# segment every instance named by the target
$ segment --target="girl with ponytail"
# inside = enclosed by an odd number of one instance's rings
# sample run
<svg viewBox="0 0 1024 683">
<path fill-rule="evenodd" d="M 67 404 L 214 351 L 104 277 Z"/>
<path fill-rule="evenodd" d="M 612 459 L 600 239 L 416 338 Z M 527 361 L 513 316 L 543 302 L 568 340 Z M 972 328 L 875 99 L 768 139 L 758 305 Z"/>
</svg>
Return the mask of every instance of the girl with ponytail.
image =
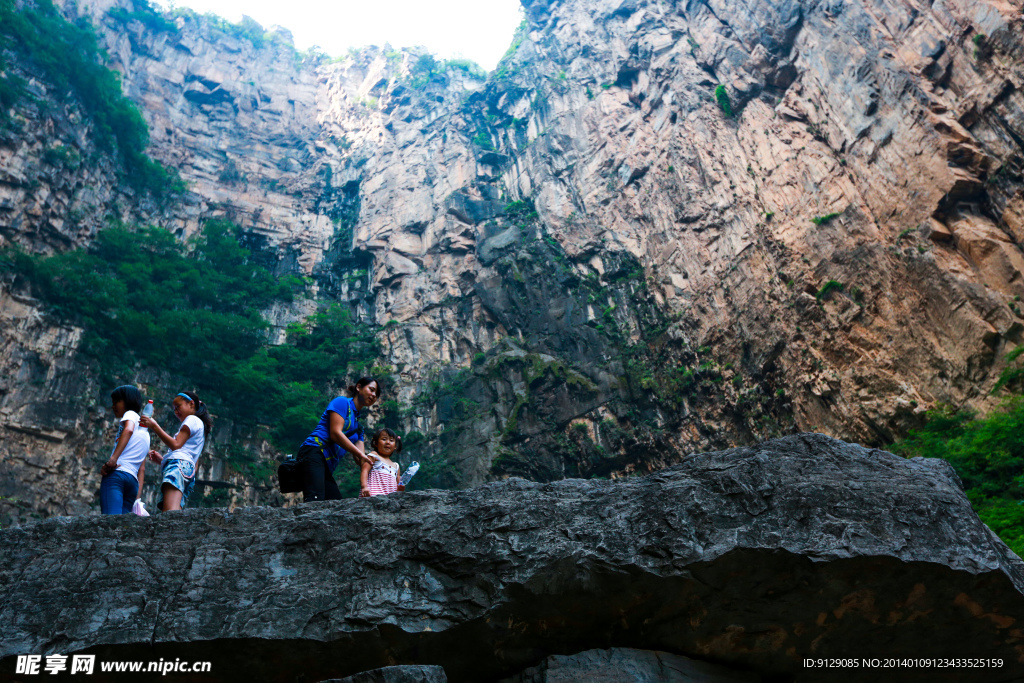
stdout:
<svg viewBox="0 0 1024 683">
<path fill-rule="evenodd" d="M 149 451 L 149 457 L 152 462 L 162 465 L 163 480 L 161 486 L 162 501 L 157 505 L 162 511 L 180 510 L 184 508 L 195 484 L 196 463 L 204 448 L 207 436 L 213 424 L 207 407 L 194 392 L 182 391 L 173 398 L 174 414 L 182 423 L 175 437 L 168 435 L 152 417 L 141 416 L 140 425 L 151 430 L 171 451 L 162 457 L 156 450 Z"/>
</svg>

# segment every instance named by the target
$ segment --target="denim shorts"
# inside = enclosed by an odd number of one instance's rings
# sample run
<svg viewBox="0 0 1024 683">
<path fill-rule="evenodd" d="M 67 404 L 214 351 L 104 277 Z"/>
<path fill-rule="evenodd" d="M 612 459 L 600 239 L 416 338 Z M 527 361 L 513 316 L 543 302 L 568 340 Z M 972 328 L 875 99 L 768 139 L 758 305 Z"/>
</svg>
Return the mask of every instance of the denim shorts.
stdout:
<svg viewBox="0 0 1024 683">
<path fill-rule="evenodd" d="M 164 484 L 170 484 L 182 492 L 181 508 L 184 509 L 188 499 L 195 485 L 195 466 L 191 462 L 181 459 L 164 460 L 162 475 Z"/>
</svg>

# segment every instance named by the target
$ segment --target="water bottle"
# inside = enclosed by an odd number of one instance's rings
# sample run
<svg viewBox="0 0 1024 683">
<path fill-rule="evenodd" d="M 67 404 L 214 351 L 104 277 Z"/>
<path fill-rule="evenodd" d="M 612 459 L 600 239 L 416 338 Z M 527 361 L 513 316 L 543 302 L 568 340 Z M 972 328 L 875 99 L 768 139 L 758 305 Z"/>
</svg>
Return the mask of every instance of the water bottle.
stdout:
<svg viewBox="0 0 1024 683">
<path fill-rule="evenodd" d="M 406 486 L 412 478 L 417 472 L 419 468 L 418 462 L 414 461 L 409 466 L 406 470 L 401 476 L 399 482 L 400 486 Z"/>
<path fill-rule="evenodd" d="M 152 417 L 154 414 L 154 407 L 153 400 L 149 400 L 143 408 L 142 413 L 143 416 Z M 142 429 L 146 429 L 144 426 Z"/>
</svg>

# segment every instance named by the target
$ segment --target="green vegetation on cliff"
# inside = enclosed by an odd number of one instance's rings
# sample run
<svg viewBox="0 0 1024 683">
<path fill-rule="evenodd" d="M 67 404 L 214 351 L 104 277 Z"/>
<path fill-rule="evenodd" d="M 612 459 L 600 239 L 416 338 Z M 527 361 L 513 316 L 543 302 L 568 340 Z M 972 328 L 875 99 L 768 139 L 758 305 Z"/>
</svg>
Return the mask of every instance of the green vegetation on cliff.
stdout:
<svg viewBox="0 0 1024 683">
<path fill-rule="evenodd" d="M 834 212 L 820 216 L 812 217 L 811 222 L 817 226 L 821 226 L 826 225 L 841 215 L 841 212 Z"/>
<path fill-rule="evenodd" d="M 73 24 L 64 19 L 49 0 L 37 0 L 34 6 L 16 7 L 14 0 L 0 0 L 0 49 L 12 51 L 41 73 L 58 97 L 72 90 L 92 124 L 92 137 L 100 150 L 117 152 L 123 164 L 127 181 L 137 190 L 162 196 L 183 190 L 184 185 L 175 171 L 169 170 L 144 154 L 149 141 L 148 128 L 137 106 L 122 94 L 119 74 L 102 65 L 103 54 L 92 28 L 85 19 Z M 6 74 L 0 82 L 0 101 L 8 108 L 27 94 L 23 82 Z"/>
<path fill-rule="evenodd" d="M 969 499 L 982 520 L 1018 555 L 1024 555 L 1024 396 L 1010 397 L 997 411 L 980 418 L 972 412 L 941 406 L 927 413 L 927 422 L 923 428 L 911 432 L 907 439 L 893 447 L 893 451 L 907 457 L 921 456 L 943 458 L 951 463 L 962 480 Z"/>
<path fill-rule="evenodd" d="M 477 64 L 471 60 L 465 59 L 437 60 L 432 54 L 424 53 L 411 62 L 409 68 L 409 76 L 407 82 L 410 87 L 417 89 L 423 89 L 432 81 L 436 79 L 444 81 L 449 71 L 454 70 L 463 71 L 467 76 L 484 81 L 487 77 L 487 73 Z M 390 60 L 392 54 L 398 55 L 397 59 L 401 59 L 401 53 L 393 52 L 385 54 Z"/>
<path fill-rule="evenodd" d="M 725 115 L 731 118 L 733 114 L 731 103 L 728 93 L 724 85 L 719 84 L 716 88 L 714 92 L 716 100 Z"/>
<path fill-rule="evenodd" d="M 272 328 L 261 313 L 276 304 L 291 302 L 304 283 L 294 276 L 277 277 L 259 262 L 258 254 L 240 244 L 241 230 L 226 220 L 207 221 L 201 234 L 183 244 L 165 230 L 149 227 L 133 229 L 120 225 L 101 231 L 90 247 L 45 257 L 14 250 L 0 251 L 0 271 L 22 277 L 55 317 L 85 329 L 80 351 L 93 360 L 106 384 L 131 382 L 143 366 L 163 371 L 172 384 L 196 388 L 216 413 L 244 426 L 270 425 L 267 436 L 279 449 L 294 450 L 319 418 L 327 399 L 356 374 L 366 372 L 376 358 L 377 348 L 372 331 L 353 324 L 347 311 L 336 304 L 286 329 L 287 343 L 271 346 Z"/>
<path fill-rule="evenodd" d="M 106 13 L 112 18 L 124 24 L 134 21 L 140 22 L 148 29 L 156 33 L 164 32 L 177 33 L 177 28 L 174 22 L 166 17 L 154 8 L 145 0 L 131 0 L 132 9 L 128 10 L 121 7 L 113 7 Z"/>
</svg>

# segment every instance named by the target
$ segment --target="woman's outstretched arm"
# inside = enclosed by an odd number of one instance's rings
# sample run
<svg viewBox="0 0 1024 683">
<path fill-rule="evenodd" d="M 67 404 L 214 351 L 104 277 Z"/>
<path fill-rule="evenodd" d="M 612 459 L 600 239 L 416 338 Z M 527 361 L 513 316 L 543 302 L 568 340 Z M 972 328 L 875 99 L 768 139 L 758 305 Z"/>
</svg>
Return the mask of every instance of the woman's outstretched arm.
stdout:
<svg viewBox="0 0 1024 683">
<path fill-rule="evenodd" d="M 330 437 L 333 442 L 339 445 L 352 455 L 357 463 L 370 463 L 370 461 L 365 455 L 363 449 L 358 446 L 363 445 L 361 441 L 356 444 L 351 441 L 344 433 L 344 420 L 342 416 L 334 412 L 329 412 L 329 427 Z"/>
</svg>

